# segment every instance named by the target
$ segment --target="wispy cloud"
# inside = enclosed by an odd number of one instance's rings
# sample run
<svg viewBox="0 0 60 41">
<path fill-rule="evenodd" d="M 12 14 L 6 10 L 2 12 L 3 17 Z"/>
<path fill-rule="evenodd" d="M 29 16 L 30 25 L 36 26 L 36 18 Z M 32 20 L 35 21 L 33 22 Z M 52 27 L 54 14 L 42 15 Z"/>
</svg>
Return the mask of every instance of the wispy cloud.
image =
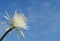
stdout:
<svg viewBox="0 0 60 41">
<path fill-rule="evenodd" d="M 52 2 L 48 1 L 45 2 L 44 3 L 34 2 L 31 4 L 33 5 L 27 8 L 28 16 L 30 20 L 31 23 L 33 23 L 34 27 L 37 26 L 37 28 L 38 28 L 42 29 L 40 28 L 47 30 L 45 31 L 49 30 L 49 32 L 53 31 L 52 32 L 58 31 L 59 28 L 60 30 L 59 26 L 60 28 L 59 24 L 60 26 L 60 18 L 59 20 L 60 16 L 60 13 L 59 15 L 60 11 L 59 7 Z M 36 25 L 35 25 L 35 24 L 36 24 Z"/>
</svg>

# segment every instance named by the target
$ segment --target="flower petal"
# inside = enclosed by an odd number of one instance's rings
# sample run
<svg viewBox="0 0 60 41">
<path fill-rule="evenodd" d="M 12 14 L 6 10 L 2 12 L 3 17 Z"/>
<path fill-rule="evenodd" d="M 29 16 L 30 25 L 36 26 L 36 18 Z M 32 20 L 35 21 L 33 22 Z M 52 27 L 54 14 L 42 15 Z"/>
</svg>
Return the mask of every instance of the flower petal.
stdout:
<svg viewBox="0 0 60 41">
<path fill-rule="evenodd" d="M 24 38 L 25 38 L 24 34 L 20 29 L 20 32 L 23 37 Z"/>
<path fill-rule="evenodd" d="M 8 20 L 10 19 L 6 16 L 3 16 Z"/>
<path fill-rule="evenodd" d="M 8 23 L 6 22 L 0 22 L 1 24 L 6 25 Z"/>
<path fill-rule="evenodd" d="M 6 10 L 5 12 L 8 18 L 9 17 L 10 17 L 7 12 Z"/>
<path fill-rule="evenodd" d="M 19 38 L 18 34 L 20 30 L 17 28 L 16 29 L 16 33 L 18 40 Z"/>
<path fill-rule="evenodd" d="M 28 26 L 22 26 L 24 27 L 20 27 L 27 30 L 29 30 Z"/>
<path fill-rule="evenodd" d="M 7 31 L 11 28 L 6 28 L 6 32 Z"/>
<path fill-rule="evenodd" d="M 19 38 L 18 33 L 17 35 L 18 40 Z"/>
<path fill-rule="evenodd" d="M 10 16 L 8 14 L 6 10 L 5 12 L 7 16 L 3 16 L 10 22 L 12 22 L 12 20 Z"/>
</svg>

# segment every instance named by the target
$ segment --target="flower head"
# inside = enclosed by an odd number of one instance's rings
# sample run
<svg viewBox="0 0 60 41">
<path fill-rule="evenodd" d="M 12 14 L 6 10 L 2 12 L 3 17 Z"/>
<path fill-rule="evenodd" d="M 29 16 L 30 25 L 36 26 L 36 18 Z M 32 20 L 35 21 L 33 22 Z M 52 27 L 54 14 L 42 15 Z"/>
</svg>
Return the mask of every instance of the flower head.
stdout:
<svg viewBox="0 0 60 41">
<path fill-rule="evenodd" d="M 20 28 L 28 29 L 27 26 L 28 28 L 27 23 L 27 19 L 24 15 L 23 13 L 18 14 L 17 11 L 15 12 L 12 22 L 13 20 L 13 25 L 17 27 L 22 27 Z"/>
<path fill-rule="evenodd" d="M 27 21 L 27 17 L 25 17 L 23 13 L 18 13 L 16 10 L 12 19 L 11 17 L 10 17 L 6 11 L 6 15 L 8 16 L 3 16 L 10 22 L 7 24 L 12 24 L 10 25 L 15 27 L 17 32 L 20 32 L 23 37 L 25 38 L 24 34 L 23 33 L 20 28 L 22 28 L 28 30 Z M 7 30 L 9 29 L 8 27 Z M 7 23 L 7 22 L 6 21 L 6 23 Z M 18 35 L 17 36 L 18 38 Z"/>
</svg>

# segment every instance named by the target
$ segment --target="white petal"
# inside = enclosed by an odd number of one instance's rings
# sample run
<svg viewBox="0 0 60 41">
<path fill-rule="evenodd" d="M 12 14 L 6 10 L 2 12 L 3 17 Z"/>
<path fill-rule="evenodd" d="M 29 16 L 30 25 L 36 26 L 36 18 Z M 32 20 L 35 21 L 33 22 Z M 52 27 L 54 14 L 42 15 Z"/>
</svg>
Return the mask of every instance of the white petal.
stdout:
<svg viewBox="0 0 60 41">
<path fill-rule="evenodd" d="M 14 16 L 15 18 L 18 14 L 17 8 L 14 14 Z"/>
<path fill-rule="evenodd" d="M 6 22 L 0 22 L 1 24 L 6 25 L 8 23 Z"/>
<path fill-rule="evenodd" d="M 15 14 L 19 13 L 18 12 L 16 8 Z"/>
<path fill-rule="evenodd" d="M 28 30 L 30 29 L 23 27 L 22 27 L 21 28 Z"/>
<path fill-rule="evenodd" d="M 11 22 L 12 20 L 10 16 L 8 14 L 6 10 L 5 12 L 7 16 L 4 16 L 5 18 Z"/>
<path fill-rule="evenodd" d="M 24 38 L 25 38 L 24 34 L 20 29 L 20 32 L 23 37 Z"/>
<path fill-rule="evenodd" d="M 18 40 L 19 38 L 18 33 L 17 35 Z"/>
<path fill-rule="evenodd" d="M 10 22 L 12 22 L 12 19 L 6 16 L 3 16 Z"/>
<path fill-rule="evenodd" d="M 17 28 L 16 29 L 16 33 L 18 40 L 19 38 L 18 34 L 20 30 Z"/>
<path fill-rule="evenodd" d="M 6 10 L 5 12 L 7 16 L 8 18 L 9 16 L 7 12 Z"/>
<path fill-rule="evenodd" d="M 3 16 L 8 20 L 10 19 L 6 16 Z"/>
<path fill-rule="evenodd" d="M 6 28 L 6 32 L 7 31 L 11 28 Z"/>
<path fill-rule="evenodd" d="M 22 26 L 24 27 L 20 27 L 27 30 L 29 30 L 28 26 Z"/>
</svg>

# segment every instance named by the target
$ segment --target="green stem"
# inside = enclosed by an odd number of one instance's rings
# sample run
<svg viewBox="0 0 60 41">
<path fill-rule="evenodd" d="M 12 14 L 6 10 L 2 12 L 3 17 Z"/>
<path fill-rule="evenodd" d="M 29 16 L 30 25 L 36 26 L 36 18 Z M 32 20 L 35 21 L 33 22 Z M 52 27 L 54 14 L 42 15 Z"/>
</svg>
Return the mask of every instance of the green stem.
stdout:
<svg viewBox="0 0 60 41">
<path fill-rule="evenodd" d="M 0 39 L 0 41 L 2 41 L 9 32 L 15 28 L 15 27 L 12 26 L 9 30 L 6 31 Z"/>
</svg>

